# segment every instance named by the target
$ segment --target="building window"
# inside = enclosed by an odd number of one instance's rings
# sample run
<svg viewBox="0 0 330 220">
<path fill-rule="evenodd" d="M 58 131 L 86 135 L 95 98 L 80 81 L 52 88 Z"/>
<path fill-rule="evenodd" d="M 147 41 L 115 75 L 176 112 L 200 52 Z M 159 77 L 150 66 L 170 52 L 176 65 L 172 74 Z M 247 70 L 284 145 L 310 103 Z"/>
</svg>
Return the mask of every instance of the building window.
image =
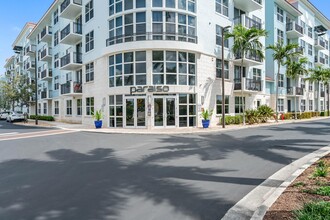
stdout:
<svg viewBox="0 0 330 220">
<path fill-rule="evenodd" d="M 320 104 L 321 111 L 324 111 L 324 101 L 322 100 L 321 99 Z"/>
<path fill-rule="evenodd" d="M 72 100 L 66 100 L 66 115 L 72 115 Z"/>
<path fill-rule="evenodd" d="M 278 7 L 277 8 L 277 20 L 283 23 L 284 21 L 284 13 L 282 9 Z"/>
<path fill-rule="evenodd" d="M 243 101 L 245 106 L 245 97 L 243 97 L 235 96 L 235 113 L 238 114 L 243 113 Z"/>
<path fill-rule="evenodd" d="M 109 87 L 129 86 L 134 85 L 146 85 L 146 73 L 147 69 L 146 64 L 146 51 L 137 51 L 135 52 L 130 52 L 122 54 L 117 54 L 109 57 Z"/>
<path fill-rule="evenodd" d="M 304 112 L 306 111 L 306 100 L 301 100 L 301 111 Z"/>
<path fill-rule="evenodd" d="M 221 26 L 217 25 L 216 26 L 216 45 L 222 46 L 222 30 Z M 226 39 L 224 41 L 224 46 L 225 48 L 229 48 L 229 41 L 230 40 Z"/>
<path fill-rule="evenodd" d="M 54 79 L 54 90 L 58 90 L 59 88 L 59 76 L 55 76 Z"/>
<path fill-rule="evenodd" d="M 313 111 L 314 107 L 313 106 L 313 100 L 309 100 L 309 111 Z"/>
<path fill-rule="evenodd" d="M 54 56 L 54 68 L 58 68 L 59 66 L 59 55 L 57 52 Z"/>
<path fill-rule="evenodd" d="M 216 77 L 218 78 L 222 78 L 222 61 L 221 59 L 217 59 L 216 62 Z M 229 63 L 228 61 L 224 61 L 224 70 L 225 76 L 224 74 L 225 79 L 229 79 Z"/>
<path fill-rule="evenodd" d="M 54 114 L 57 115 L 59 114 L 59 101 L 54 101 Z"/>
<path fill-rule="evenodd" d="M 188 8 L 188 11 L 193 12 L 195 12 L 195 0 L 178 0 L 178 8 L 183 10 L 187 10 Z"/>
<path fill-rule="evenodd" d="M 228 0 L 216 0 L 216 12 L 217 12 L 227 17 L 228 17 Z"/>
<path fill-rule="evenodd" d="M 313 33 L 312 35 L 313 31 L 312 27 L 308 26 L 308 37 L 313 38 Z"/>
<path fill-rule="evenodd" d="M 87 22 L 94 17 L 93 1 L 93 0 L 90 1 L 90 2 L 85 5 L 85 22 Z"/>
<path fill-rule="evenodd" d="M 191 127 L 196 126 L 196 95 L 194 94 L 180 94 L 179 97 L 179 127 Z"/>
<path fill-rule="evenodd" d="M 283 42 L 284 44 L 284 32 L 282 30 L 278 29 L 277 30 L 277 42 Z"/>
<path fill-rule="evenodd" d="M 54 34 L 54 46 L 57 46 L 59 43 L 59 31 L 56 31 Z"/>
<path fill-rule="evenodd" d="M 301 79 L 301 88 L 304 89 L 305 89 L 305 80 L 303 79 Z"/>
<path fill-rule="evenodd" d="M 284 87 L 284 75 L 282 74 L 279 75 L 279 80 L 278 84 L 280 84 L 278 86 L 282 88 Z"/>
<path fill-rule="evenodd" d="M 47 113 L 47 103 L 43 103 L 43 114 L 46 115 Z"/>
<path fill-rule="evenodd" d="M 94 79 L 94 62 L 93 62 L 86 64 L 86 74 L 85 76 L 86 82 L 93 81 Z"/>
<path fill-rule="evenodd" d="M 308 55 L 313 56 L 313 48 L 311 44 L 308 44 Z"/>
<path fill-rule="evenodd" d="M 82 115 L 82 99 L 77 99 L 77 115 L 80 116 Z"/>
<path fill-rule="evenodd" d="M 309 81 L 309 91 L 312 92 L 313 90 L 313 82 Z"/>
<path fill-rule="evenodd" d="M 58 10 L 57 8 L 54 12 L 53 17 L 54 25 L 58 23 L 59 18 L 58 17 Z"/>
<path fill-rule="evenodd" d="M 153 70 L 153 85 L 195 85 L 196 65 L 196 61 L 195 54 L 191 53 L 184 52 L 168 51 L 153 51 L 152 53 L 153 67 L 152 72 Z"/>
<path fill-rule="evenodd" d="M 122 11 L 123 5 L 123 1 L 121 0 L 110 0 L 109 3 L 109 16 L 111 16 Z"/>
<path fill-rule="evenodd" d="M 300 21 L 303 31 L 304 34 L 306 34 L 307 30 L 306 31 L 307 27 L 306 29 L 306 23 L 302 21 Z"/>
<path fill-rule="evenodd" d="M 92 115 L 94 112 L 94 97 L 90 97 L 86 98 L 86 115 Z"/>
<path fill-rule="evenodd" d="M 109 127 L 123 127 L 123 96 L 121 95 L 111 95 L 113 96 L 109 96 Z"/>
<path fill-rule="evenodd" d="M 261 81 L 261 74 L 262 70 L 257 68 L 253 68 L 253 80 L 257 81 Z"/>
<path fill-rule="evenodd" d="M 216 98 L 216 114 L 218 114 L 218 115 L 222 114 L 222 103 L 223 105 L 222 97 L 221 95 L 217 95 Z M 225 114 L 229 114 L 229 96 L 225 96 Z"/>
<path fill-rule="evenodd" d="M 284 112 L 284 99 L 278 99 L 278 112 Z"/>
<path fill-rule="evenodd" d="M 87 52 L 94 49 L 94 31 L 93 31 L 89 32 L 89 33 L 85 35 L 85 52 Z"/>
<path fill-rule="evenodd" d="M 303 48 L 303 52 L 305 53 L 306 49 L 306 42 L 305 41 L 301 39 L 300 42 L 301 47 Z"/>
<path fill-rule="evenodd" d="M 41 103 L 38 103 L 38 114 L 41 114 Z"/>
</svg>

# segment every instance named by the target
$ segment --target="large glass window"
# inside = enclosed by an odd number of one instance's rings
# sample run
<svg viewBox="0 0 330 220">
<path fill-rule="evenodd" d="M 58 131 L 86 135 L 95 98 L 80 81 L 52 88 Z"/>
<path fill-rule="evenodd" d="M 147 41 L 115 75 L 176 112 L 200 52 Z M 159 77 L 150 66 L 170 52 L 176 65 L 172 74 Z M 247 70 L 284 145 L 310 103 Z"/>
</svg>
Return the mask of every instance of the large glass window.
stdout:
<svg viewBox="0 0 330 220">
<path fill-rule="evenodd" d="M 221 46 L 222 46 L 222 30 L 221 26 L 217 25 L 216 26 L 216 45 Z M 229 41 L 230 40 L 226 39 L 225 38 L 224 43 L 225 48 L 229 48 Z"/>
<path fill-rule="evenodd" d="M 284 85 L 284 75 L 282 74 L 279 75 L 279 80 L 278 85 L 279 83 L 278 87 L 282 87 L 283 89 Z"/>
<path fill-rule="evenodd" d="M 216 77 L 218 78 L 222 78 L 222 61 L 221 59 L 217 59 L 216 62 Z M 225 73 L 224 77 L 227 79 L 229 79 L 229 63 L 228 61 L 224 61 L 224 75 Z"/>
<path fill-rule="evenodd" d="M 72 100 L 66 100 L 66 115 L 72 115 Z"/>
<path fill-rule="evenodd" d="M 301 111 L 304 112 L 306 111 L 306 100 L 302 99 L 301 102 Z"/>
<path fill-rule="evenodd" d="M 94 49 L 94 31 L 89 32 L 87 35 L 86 33 L 85 40 L 85 52 L 87 52 Z"/>
<path fill-rule="evenodd" d="M 82 99 L 77 99 L 77 115 L 80 116 L 82 115 Z"/>
<path fill-rule="evenodd" d="M 121 95 L 113 95 L 109 96 L 109 127 L 123 127 L 123 96 Z"/>
<path fill-rule="evenodd" d="M 93 81 L 94 79 L 94 62 L 93 62 L 86 64 L 86 74 L 85 76 L 86 82 Z"/>
<path fill-rule="evenodd" d="M 178 0 L 178 8 L 182 10 L 187 10 L 191 12 L 195 12 L 195 0 Z"/>
<path fill-rule="evenodd" d="M 243 97 L 235 96 L 235 113 L 238 114 L 243 113 L 243 101 L 245 106 L 245 97 Z"/>
<path fill-rule="evenodd" d="M 59 101 L 54 101 L 54 114 L 57 115 L 59 114 Z"/>
<path fill-rule="evenodd" d="M 146 85 L 146 51 L 137 51 L 135 52 L 130 52 L 118 54 L 109 57 L 109 87 L 129 86 L 134 85 Z"/>
<path fill-rule="evenodd" d="M 222 97 L 221 95 L 217 95 L 216 98 L 216 114 L 220 115 L 221 113 L 222 115 L 222 108 L 223 102 Z M 225 96 L 225 104 L 224 102 L 225 106 L 224 104 L 225 108 L 225 114 L 229 114 L 229 96 Z"/>
<path fill-rule="evenodd" d="M 123 1 L 121 0 L 109 0 L 109 16 L 114 15 L 116 13 L 118 13 L 122 11 L 123 5 Z"/>
<path fill-rule="evenodd" d="M 284 42 L 284 32 L 282 30 L 278 29 L 277 30 L 277 42 Z"/>
<path fill-rule="evenodd" d="M 223 15 L 228 17 L 228 0 L 215 0 L 216 2 L 216 12 L 217 12 Z"/>
<path fill-rule="evenodd" d="M 278 112 L 283 112 L 284 110 L 284 99 L 278 99 Z"/>
<path fill-rule="evenodd" d="M 192 94 L 180 94 L 179 97 L 179 127 L 189 127 L 196 126 L 196 95 Z"/>
<path fill-rule="evenodd" d="M 313 104 L 313 100 L 309 100 L 309 111 L 313 111 L 313 106 L 314 108 Z"/>
<path fill-rule="evenodd" d="M 153 51 L 152 55 L 153 63 L 153 85 L 162 85 L 164 84 L 169 85 L 195 85 L 196 65 L 196 61 L 195 54 L 183 52 L 171 51 Z"/>
<path fill-rule="evenodd" d="M 85 22 L 87 22 L 94 17 L 94 11 L 93 4 L 93 0 L 92 0 L 86 4 L 85 7 Z"/>
<path fill-rule="evenodd" d="M 277 8 L 277 20 L 283 23 L 284 21 L 284 13 L 282 9 L 278 7 Z"/>
<path fill-rule="evenodd" d="M 92 115 L 94 112 L 94 97 L 90 97 L 86 98 L 86 115 Z"/>
</svg>

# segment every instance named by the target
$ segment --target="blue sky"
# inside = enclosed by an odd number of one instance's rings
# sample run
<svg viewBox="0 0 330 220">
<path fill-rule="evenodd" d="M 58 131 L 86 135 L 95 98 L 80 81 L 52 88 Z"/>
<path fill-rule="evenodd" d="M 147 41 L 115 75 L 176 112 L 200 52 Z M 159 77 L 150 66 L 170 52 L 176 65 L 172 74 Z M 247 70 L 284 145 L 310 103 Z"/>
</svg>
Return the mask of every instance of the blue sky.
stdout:
<svg viewBox="0 0 330 220">
<path fill-rule="evenodd" d="M 0 25 L 2 28 L 0 35 L 0 75 L 4 74 L 4 66 L 6 58 L 8 58 L 13 54 L 11 45 L 16 38 L 22 28 L 26 22 L 37 22 L 42 17 L 44 13 L 49 7 L 52 4 L 53 0 L 3 0 L 1 5 L 0 12 Z M 317 8 L 329 18 L 330 18 L 330 0 L 310 0 Z"/>
</svg>

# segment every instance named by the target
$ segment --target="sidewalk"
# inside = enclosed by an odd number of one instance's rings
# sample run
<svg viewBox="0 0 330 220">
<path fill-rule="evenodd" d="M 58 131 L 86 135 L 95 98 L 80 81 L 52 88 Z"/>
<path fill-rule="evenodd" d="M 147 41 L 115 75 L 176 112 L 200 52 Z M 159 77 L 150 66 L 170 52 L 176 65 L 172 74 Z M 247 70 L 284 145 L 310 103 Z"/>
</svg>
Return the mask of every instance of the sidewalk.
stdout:
<svg viewBox="0 0 330 220">
<path fill-rule="evenodd" d="M 202 128 L 153 128 L 155 129 L 136 128 L 132 129 L 128 128 L 107 128 L 95 129 L 94 125 L 74 124 L 67 123 L 61 122 L 56 122 L 43 121 L 39 120 L 37 125 L 35 125 L 35 120 L 28 119 L 28 123 L 21 122 L 16 124 L 28 126 L 47 127 L 52 127 L 67 130 L 90 132 L 106 133 L 127 134 L 185 134 L 202 133 L 223 132 L 251 128 L 266 126 L 279 125 L 279 124 L 296 123 L 311 121 L 321 120 L 326 119 L 330 117 L 319 117 L 315 118 L 298 120 L 287 120 L 275 122 L 274 120 L 266 123 L 260 124 L 248 125 L 242 126 L 244 125 L 226 125 L 224 130 L 221 125 L 215 127 L 211 127 L 206 129 Z"/>
</svg>

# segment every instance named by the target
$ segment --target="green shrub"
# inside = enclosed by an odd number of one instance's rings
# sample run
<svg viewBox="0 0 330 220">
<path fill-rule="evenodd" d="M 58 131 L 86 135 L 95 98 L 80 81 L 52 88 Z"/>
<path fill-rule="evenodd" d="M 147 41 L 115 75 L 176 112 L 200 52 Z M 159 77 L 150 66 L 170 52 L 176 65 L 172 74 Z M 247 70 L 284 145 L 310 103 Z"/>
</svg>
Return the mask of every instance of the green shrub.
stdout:
<svg viewBox="0 0 330 220">
<path fill-rule="evenodd" d="M 314 202 L 308 203 L 304 205 L 303 209 L 295 211 L 294 213 L 297 220 L 320 220 L 322 219 L 327 220 L 329 219 L 330 207 L 330 202 L 321 201 L 319 202 Z"/>
<path fill-rule="evenodd" d="M 312 113 L 310 112 L 304 112 L 300 114 L 298 118 L 299 119 L 308 119 L 312 118 Z"/>
<path fill-rule="evenodd" d="M 52 116 L 44 116 L 38 115 L 38 120 L 51 121 L 55 121 L 54 117 Z M 30 119 L 36 119 L 36 116 L 34 115 L 30 115 Z"/>
<path fill-rule="evenodd" d="M 237 124 L 241 124 L 243 121 L 243 117 L 241 115 L 237 115 L 235 116 L 225 116 L 225 124 L 228 125 Z M 220 116 L 220 123 L 222 123 L 222 119 Z"/>
<path fill-rule="evenodd" d="M 257 110 L 259 113 L 260 121 L 263 123 L 267 122 L 268 119 L 272 117 L 273 117 L 274 113 L 273 109 L 270 107 L 266 105 L 263 105 L 259 106 Z"/>
<path fill-rule="evenodd" d="M 260 112 L 259 114 L 258 110 L 250 109 L 251 110 L 246 110 L 245 112 L 246 116 L 246 119 L 247 123 L 252 124 L 259 123 Z"/>
<path fill-rule="evenodd" d="M 294 118 L 294 113 L 284 113 L 284 120 L 290 120 Z M 299 114 L 298 112 L 297 115 Z"/>
<path fill-rule="evenodd" d="M 317 166 L 314 171 L 313 176 L 316 177 L 326 177 L 328 174 L 328 167 L 326 166 Z"/>
</svg>

